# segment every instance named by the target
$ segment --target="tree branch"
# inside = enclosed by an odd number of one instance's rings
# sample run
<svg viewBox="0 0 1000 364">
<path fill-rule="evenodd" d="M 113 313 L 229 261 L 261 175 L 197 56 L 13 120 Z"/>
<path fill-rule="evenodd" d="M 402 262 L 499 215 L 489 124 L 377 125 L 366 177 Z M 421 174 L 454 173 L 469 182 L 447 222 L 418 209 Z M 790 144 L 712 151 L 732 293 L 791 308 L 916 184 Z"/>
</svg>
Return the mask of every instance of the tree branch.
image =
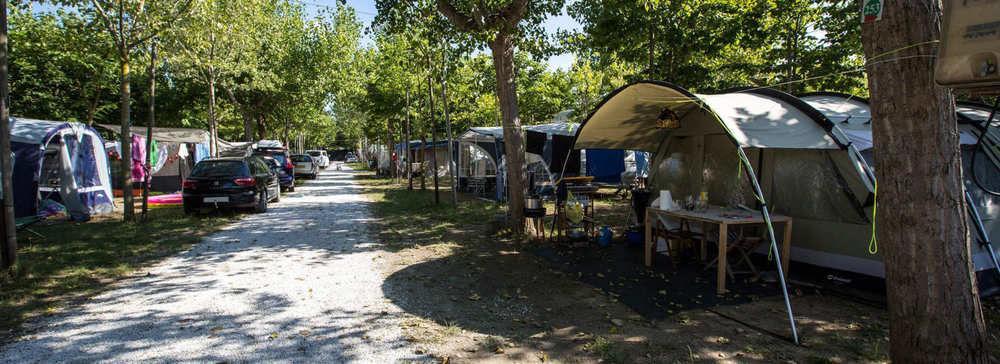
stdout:
<svg viewBox="0 0 1000 364">
<path fill-rule="evenodd" d="M 438 0 L 437 3 L 438 10 L 456 27 L 463 31 L 470 32 L 480 31 L 484 29 L 484 24 L 469 16 L 462 13 L 447 0 Z"/>
</svg>

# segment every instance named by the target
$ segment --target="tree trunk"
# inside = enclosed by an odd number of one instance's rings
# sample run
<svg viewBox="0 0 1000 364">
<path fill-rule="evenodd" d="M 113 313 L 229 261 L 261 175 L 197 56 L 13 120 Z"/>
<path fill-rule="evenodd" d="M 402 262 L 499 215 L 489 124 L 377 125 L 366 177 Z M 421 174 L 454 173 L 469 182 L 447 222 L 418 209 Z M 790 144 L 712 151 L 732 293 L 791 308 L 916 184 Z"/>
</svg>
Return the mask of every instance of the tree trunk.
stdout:
<svg viewBox="0 0 1000 364">
<path fill-rule="evenodd" d="M 936 53 L 936 47 L 927 43 L 940 38 L 940 2 L 932 0 L 886 0 L 882 19 L 862 26 L 864 50 L 869 59 L 867 68 L 871 99 L 876 167 L 879 185 L 878 203 L 888 208 L 879 210 L 877 232 L 884 256 L 890 324 L 890 359 L 899 363 L 984 363 L 989 361 L 985 346 L 985 326 L 971 261 L 959 144 L 953 97 L 949 89 L 938 87 L 934 82 L 934 58 L 913 56 Z M 903 49 L 916 43 L 926 45 Z"/>
<path fill-rule="evenodd" d="M 405 160 L 405 166 L 408 183 L 408 190 L 413 190 L 413 183 L 412 164 L 413 160 L 410 148 L 411 133 L 410 110 L 410 105 L 409 88 L 406 91 L 405 131 L 404 152 L 406 157 Z"/>
<path fill-rule="evenodd" d="M 524 177 L 525 173 L 524 168 L 525 149 L 519 116 L 513 60 L 514 56 L 513 36 L 501 30 L 491 44 L 492 54 L 496 73 L 499 104 L 503 119 L 502 125 L 507 165 L 507 182 L 509 211 L 512 232 L 516 235 L 524 235 L 524 198 L 525 194 Z"/>
<path fill-rule="evenodd" d="M 420 183 L 420 190 L 426 190 L 426 179 L 427 169 L 425 165 L 426 159 L 427 141 L 426 134 L 421 135 L 421 147 L 419 153 L 418 151 L 419 162 L 421 166 Z"/>
<path fill-rule="evenodd" d="M 156 52 L 156 43 L 152 42 L 151 47 L 149 73 L 150 80 L 149 89 L 149 97 L 147 129 L 145 151 L 146 149 L 146 159 L 145 164 L 147 169 L 145 179 L 143 182 L 143 189 L 141 215 L 142 220 L 146 220 L 148 209 L 148 201 L 150 190 L 152 167 L 154 160 L 152 154 L 153 134 L 153 130 L 155 123 L 155 97 L 156 85 L 155 74 Z"/>
<path fill-rule="evenodd" d="M 442 54 L 443 75 L 442 76 L 442 96 L 441 100 L 443 111 L 447 136 L 448 149 L 448 167 L 450 176 L 452 201 L 453 205 L 457 206 L 458 202 L 457 192 L 459 183 L 456 170 L 457 166 L 454 160 L 455 155 L 452 130 L 450 123 L 449 112 L 449 104 L 447 96 L 447 68 L 446 49 Z"/>
<path fill-rule="evenodd" d="M 218 157 L 218 136 L 216 114 L 215 115 L 216 98 L 215 93 L 216 79 L 214 67 L 210 65 L 208 69 L 209 97 L 209 106 L 208 110 L 209 118 L 210 146 L 210 155 L 214 157 Z"/>
<path fill-rule="evenodd" d="M 132 165 L 130 103 L 130 62 L 128 50 L 122 45 L 120 56 L 120 108 L 121 138 L 121 152 L 122 164 L 120 181 L 123 194 L 123 203 L 124 207 L 123 220 L 127 222 L 134 220 L 134 206 L 132 181 Z"/>
<path fill-rule="evenodd" d="M 9 92 L 8 75 L 8 37 L 7 2 L 3 0 L 0 4 L 0 121 L 0 150 L 0 171 L 2 177 L 2 209 L 0 209 L 0 215 L 3 232 L 2 249 L 0 249 L 0 267 L 5 271 L 15 264 L 17 259 L 17 249 L 15 215 L 13 205 L 12 172 L 11 143 L 11 133 L 9 121 L 8 96 Z"/>
<path fill-rule="evenodd" d="M 430 59 L 428 55 L 427 61 L 429 73 L 427 77 L 427 80 L 429 103 L 428 107 L 429 123 L 431 130 L 431 172 L 433 173 L 434 193 L 434 201 L 436 205 L 440 203 L 439 181 L 437 172 L 438 168 L 436 148 L 437 134 L 436 119 L 434 116 L 434 96 L 432 80 L 430 72 Z"/>
</svg>

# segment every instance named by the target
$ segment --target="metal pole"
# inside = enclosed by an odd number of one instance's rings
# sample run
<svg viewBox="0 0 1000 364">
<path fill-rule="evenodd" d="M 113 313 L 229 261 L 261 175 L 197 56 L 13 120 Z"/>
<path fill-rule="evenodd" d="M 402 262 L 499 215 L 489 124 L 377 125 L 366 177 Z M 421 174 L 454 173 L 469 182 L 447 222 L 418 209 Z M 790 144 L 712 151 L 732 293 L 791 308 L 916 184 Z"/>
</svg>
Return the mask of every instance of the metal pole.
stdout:
<svg viewBox="0 0 1000 364">
<path fill-rule="evenodd" d="M 781 264 L 781 256 L 776 243 L 774 231 L 767 204 L 753 168 L 741 146 L 736 145 L 741 162 L 744 166 L 748 177 L 761 204 L 761 212 L 766 225 L 770 242 L 771 252 L 775 258 L 775 263 L 778 273 L 779 281 L 781 288 L 794 343 L 799 344 L 798 334 L 790 301 L 783 268 Z M 717 264 L 726 264 L 721 261 Z"/>
<path fill-rule="evenodd" d="M 974 200 L 969 192 L 965 190 L 965 197 L 968 209 L 979 237 L 981 245 L 985 246 L 988 251 L 995 268 L 1000 275 L 1000 262 L 997 257 L 987 232 L 982 223 L 981 217 L 977 209 L 974 204 Z"/>
<path fill-rule="evenodd" d="M 454 158 L 454 142 L 449 115 L 449 107 L 447 95 L 447 61 L 446 54 L 448 49 L 446 44 L 442 51 L 442 63 L 443 67 L 442 84 L 442 100 L 441 102 L 443 106 L 448 145 L 448 156 L 449 170 L 451 177 L 452 202 L 456 207 L 458 203 L 457 188 L 458 190 L 458 178 L 456 173 L 457 167 Z"/>
</svg>

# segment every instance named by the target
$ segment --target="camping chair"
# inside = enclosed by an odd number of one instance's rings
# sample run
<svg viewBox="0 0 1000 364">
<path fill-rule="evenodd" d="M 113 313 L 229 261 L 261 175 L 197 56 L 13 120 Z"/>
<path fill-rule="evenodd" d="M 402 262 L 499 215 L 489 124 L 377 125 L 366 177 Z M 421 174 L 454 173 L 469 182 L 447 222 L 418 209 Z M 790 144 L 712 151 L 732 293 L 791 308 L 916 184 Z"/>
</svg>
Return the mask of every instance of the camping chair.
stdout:
<svg viewBox="0 0 1000 364">
<path fill-rule="evenodd" d="M 764 240 L 760 237 L 751 237 L 745 236 L 743 228 L 737 232 L 733 231 L 728 232 L 727 261 L 726 271 L 730 279 L 735 280 L 735 274 L 748 274 L 755 277 L 760 273 L 750 258 L 749 254 Z M 704 268 L 706 270 L 710 269 L 718 264 L 718 256 L 709 261 Z M 731 254 L 734 252 L 738 254 Z"/>
<path fill-rule="evenodd" d="M 696 241 L 702 241 L 704 236 L 702 231 L 692 227 L 691 222 L 686 220 L 675 222 L 659 215 L 656 221 L 653 222 L 655 229 L 653 229 L 654 233 L 654 237 L 657 241 L 661 238 L 668 242 L 668 255 L 676 259 L 680 257 L 682 248 L 681 244 L 671 244 L 671 242 L 688 242 L 692 244 Z M 656 250 L 656 245 L 652 248 Z"/>
</svg>

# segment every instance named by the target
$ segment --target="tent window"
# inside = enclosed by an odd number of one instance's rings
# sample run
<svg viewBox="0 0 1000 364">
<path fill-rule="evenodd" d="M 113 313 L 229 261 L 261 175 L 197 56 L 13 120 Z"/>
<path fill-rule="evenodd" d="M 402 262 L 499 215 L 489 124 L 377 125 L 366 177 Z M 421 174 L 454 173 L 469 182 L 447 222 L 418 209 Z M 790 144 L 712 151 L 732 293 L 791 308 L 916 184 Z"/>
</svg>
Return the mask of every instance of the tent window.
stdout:
<svg viewBox="0 0 1000 364">
<path fill-rule="evenodd" d="M 982 217 L 986 221 L 1000 219 L 1000 197 L 993 196 L 986 193 L 975 184 L 972 180 L 972 168 L 971 163 L 974 152 L 974 146 L 970 145 L 962 146 L 961 154 L 962 152 L 963 171 L 966 171 L 964 177 L 966 188 L 972 196 Z M 994 190 L 1000 190 L 1000 173 L 997 173 L 998 166 L 994 165 L 987 156 L 980 152 L 974 154 L 977 159 L 975 174 L 979 181 L 987 188 Z"/>
<path fill-rule="evenodd" d="M 858 213 L 854 203 L 850 201 L 838 177 L 836 168 L 824 154 L 823 150 L 808 150 L 790 149 L 788 150 L 773 150 L 773 163 L 768 167 L 773 175 L 771 204 L 775 212 L 802 218 L 815 220 L 848 222 L 858 224 L 866 223 L 864 217 Z"/>
</svg>

